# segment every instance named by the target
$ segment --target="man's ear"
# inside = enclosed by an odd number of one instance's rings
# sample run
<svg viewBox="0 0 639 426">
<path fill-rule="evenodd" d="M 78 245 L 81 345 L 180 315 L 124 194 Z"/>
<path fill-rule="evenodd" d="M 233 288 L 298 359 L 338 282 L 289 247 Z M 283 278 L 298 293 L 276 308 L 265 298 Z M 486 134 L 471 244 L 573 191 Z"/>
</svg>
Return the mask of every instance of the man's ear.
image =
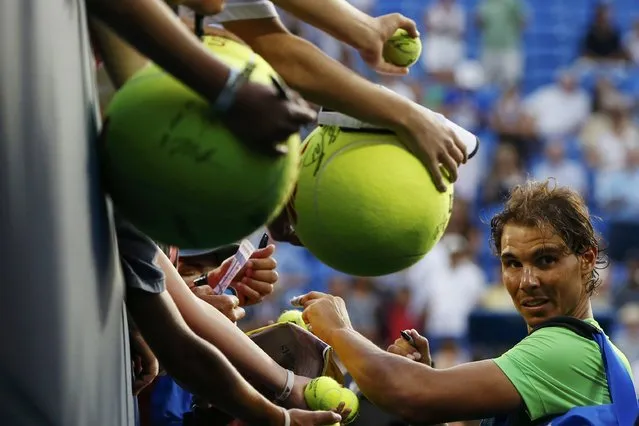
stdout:
<svg viewBox="0 0 639 426">
<path fill-rule="evenodd" d="M 583 253 L 580 257 L 581 265 L 581 269 L 582 275 L 589 275 L 595 268 L 598 255 L 598 251 L 596 247 L 591 247 Z"/>
</svg>

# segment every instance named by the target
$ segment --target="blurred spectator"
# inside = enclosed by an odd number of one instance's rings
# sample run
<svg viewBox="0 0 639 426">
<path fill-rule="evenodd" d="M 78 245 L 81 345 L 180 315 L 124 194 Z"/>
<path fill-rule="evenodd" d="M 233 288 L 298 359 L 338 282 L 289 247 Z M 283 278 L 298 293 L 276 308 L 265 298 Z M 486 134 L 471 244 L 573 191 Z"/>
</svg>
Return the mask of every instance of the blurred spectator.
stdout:
<svg viewBox="0 0 639 426">
<path fill-rule="evenodd" d="M 636 248 L 628 254 L 625 262 L 626 264 L 627 274 L 625 280 L 613 291 L 612 304 L 615 309 L 619 309 L 624 305 L 629 303 L 638 304 L 639 302 L 639 253 Z"/>
<path fill-rule="evenodd" d="M 606 3 L 600 3 L 596 8 L 593 18 L 583 39 L 582 46 L 582 57 L 587 60 L 599 62 L 604 61 L 616 61 L 628 59 L 624 48 L 619 30 L 612 21 L 612 13 L 611 6 Z"/>
<path fill-rule="evenodd" d="M 602 112 L 606 109 L 606 105 L 610 103 L 610 98 L 621 95 L 610 78 L 604 75 L 597 78 L 595 84 L 592 95 L 591 104 L 591 113 L 598 113 Z"/>
<path fill-rule="evenodd" d="M 423 64 L 427 72 L 431 73 L 439 81 L 448 82 L 452 81 L 454 69 L 465 56 L 465 47 L 464 36 L 466 24 L 466 17 L 463 8 L 453 0 L 437 0 L 425 11 L 424 20 L 426 32 L 422 57 Z"/>
<path fill-rule="evenodd" d="M 589 147 L 596 146 L 602 134 L 611 127 L 609 107 L 614 107 L 615 99 L 621 95 L 610 79 L 606 77 L 601 77 L 596 80 L 591 102 L 591 114 L 582 128 L 579 137 L 584 147 Z"/>
<path fill-rule="evenodd" d="M 597 177 L 595 196 L 599 207 L 618 218 L 639 219 L 639 182 L 639 148 L 633 148 L 626 153 L 622 158 L 626 166 L 619 170 L 614 169 L 600 173 Z"/>
<path fill-rule="evenodd" d="M 516 312 L 516 309 L 513 303 L 510 295 L 504 286 L 501 280 L 501 264 L 499 264 L 495 267 L 496 271 L 492 276 L 496 277 L 496 281 L 490 283 L 480 302 L 480 306 L 485 310 L 497 312 Z"/>
<path fill-rule="evenodd" d="M 463 363 L 470 362 L 467 352 L 462 347 L 455 339 L 446 338 L 441 341 L 438 350 L 434 353 L 432 358 L 436 368 L 441 369 L 451 368 Z"/>
<path fill-rule="evenodd" d="M 481 114 L 480 107 L 475 96 L 473 91 L 461 88 L 456 88 L 450 90 L 444 99 L 442 107 L 442 113 L 453 122 L 470 131 L 475 132 L 479 131 L 482 126 Z"/>
<path fill-rule="evenodd" d="M 629 99 L 621 96 L 608 96 L 604 104 L 605 108 L 605 114 L 607 118 L 600 130 L 600 134 L 598 138 L 591 137 L 591 145 L 587 146 L 588 159 L 591 166 L 596 168 L 601 171 L 612 171 L 624 168 L 629 150 L 639 146 L 639 129 L 632 119 L 630 113 L 631 103 Z"/>
<path fill-rule="evenodd" d="M 478 6 L 477 15 L 477 23 L 481 31 L 482 54 L 482 61 L 487 77 L 487 82 L 508 86 L 518 82 L 521 77 L 523 62 L 521 39 L 522 32 L 525 25 L 526 17 L 525 6 L 521 0 L 481 0 Z"/>
<path fill-rule="evenodd" d="M 624 46 L 628 54 L 630 60 L 639 66 L 639 18 L 634 23 L 632 28 L 626 35 L 624 39 Z"/>
<path fill-rule="evenodd" d="M 492 129 L 496 132 L 499 139 L 504 142 L 513 144 L 519 153 L 521 159 L 528 159 L 535 147 L 531 147 L 535 140 L 534 122 L 529 113 L 525 110 L 518 85 L 513 84 L 506 89 L 495 105 L 490 117 L 490 124 Z"/>
<path fill-rule="evenodd" d="M 619 311 L 618 315 L 621 329 L 614 340 L 615 344 L 626 356 L 631 364 L 639 360 L 639 303 L 626 303 Z"/>
<path fill-rule="evenodd" d="M 614 170 L 599 173 L 596 177 L 595 186 L 595 199 L 598 205 L 606 214 L 608 221 L 608 227 L 609 255 L 612 260 L 623 260 L 628 252 L 639 247 L 639 190 L 639 148 L 633 148 L 628 153 L 626 160 L 626 167 L 620 170 Z"/>
<path fill-rule="evenodd" d="M 446 264 L 440 266 L 438 271 L 429 271 L 430 274 L 438 274 L 437 278 L 430 280 L 425 290 L 425 323 L 424 328 L 427 336 L 432 339 L 433 347 L 437 350 L 439 341 L 446 338 L 451 338 L 461 341 L 467 337 L 469 315 L 480 300 L 485 290 L 486 281 L 485 274 L 477 264 L 470 258 L 468 242 L 464 237 L 456 234 L 448 234 L 442 238 L 441 243 L 448 254 L 448 260 Z"/>
<path fill-rule="evenodd" d="M 402 330 L 415 329 L 419 328 L 418 318 L 411 311 L 409 307 L 411 296 L 410 288 L 406 287 L 400 287 L 395 293 L 389 304 L 385 307 L 383 320 L 385 324 L 386 328 L 385 344 L 390 345 L 399 337 Z"/>
<path fill-rule="evenodd" d="M 463 236 L 468 242 L 469 255 L 474 259 L 478 252 L 481 244 L 486 242 L 481 240 L 481 235 L 478 229 L 472 220 L 473 214 L 470 203 L 461 198 L 455 197 L 453 201 L 453 208 L 445 234 L 455 234 Z"/>
<path fill-rule="evenodd" d="M 588 93 L 577 85 L 576 77 L 569 71 L 564 70 L 558 74 L 557 83 L 552 83 L 541 87 L 531 94 L 525 101 L 526 110 L 534 120 L 535 131 L 538 137 L 544 139 L 556 137 L 562 138 L 577 133 L 588 118 L 590 110 L 590 97 Z"/>
<path fill-rule="evenodd" d="M 358 277 L 354 279 L 352 287 L 345 300 L 353 327 L 359 332 L 373 342 L 379 343 L 379 335 L 377 325 L 377 313 L 379 301 L 369 278 Z"/>
<path fill-rule="evenodd" d="M 500 144 L 498 147 L 494 157 L 493 163 L 481 189 L 482 195 L 482 202 L 487 205 L 501 202 L 515 186 L 524 183 L 526 177 L 522 162 L 517 151 L 512 145 L 506 144 Z"/>
<path fill-rule="evenodd" d="M 532 175 L 535 180 L 544 180 L 548 178 L 554 178 L 557 184 L 563 186 L 567 186 L 577 191 L 583 196 L 588 195 L 588 183 L 587 172 L 584 166 L 578 161 L 565 158 L 565 152 L 564 141 L 560 140 L 552 140 L 547 143 L 545 151 L 545 155 L 542 161 L 534 167 Z"/>
</svg>

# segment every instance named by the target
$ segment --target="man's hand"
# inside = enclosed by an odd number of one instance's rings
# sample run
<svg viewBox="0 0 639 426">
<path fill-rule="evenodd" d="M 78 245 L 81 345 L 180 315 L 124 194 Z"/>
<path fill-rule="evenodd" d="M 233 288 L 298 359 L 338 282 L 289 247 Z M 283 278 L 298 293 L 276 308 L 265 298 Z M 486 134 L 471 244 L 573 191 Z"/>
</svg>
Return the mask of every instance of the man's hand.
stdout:
<svg viewBox="0 0 639 426">
<path fill-rule="evenodd" d="M 407 67 L 397 66 L 387 62 L 383 58 L 383 48 L 386 41 L 400 28 L 406 30 L 411 37 L 420 37 L 414 21 L 398 13 L 393 13 L 374 18 L 372 28 L 374 30 L 375 38 L 371 40 L 370 45 L 359 49 L 360 56 L 370 67 L 379 73 L 383 74 L 406 75 L 409 71 Z"/>
<path fill-rule="evenodd" d="M 278 280 L 279 276 L 275 270 L 277 263 L 273 256 L 275 249 L 275 245 L 270 245 L 266 247 L 255 251 L 247 263 L 233 279 L 231 285 L 237 292 L 237 303 L 233 309 L 234 315 L 238 314 L 241 310 L 241 316 L 244 317 L 244 310 L 237 307 L 251 305 L 259 303 L 274 290 L 274 285 Z M 208 286 L 193 287 L 193 290 L 196 295 L 216 307 L 212 302 L 219 303 L 219 299 L 211 298 L 213 295 L 212 289 L 216 287 L 231 265 L 234 257 L 229 257 L 217 268 L 210 271 L 207 275 L 207 280 Z M 229 316 L 224 310 L 225 315 Z"/>
<path fill-rule="evenodd" d="M 273 292 L 275 283 L 277 282 L 279 277 L 275 269 L 277 265 L 276 260 L 272 257 L 275 250 L 275 246 L 271 244 L 264 248 L 255 251 L 243 269 L 234 278 L 231 286 L 235 288 L 237 292 L 240 306 L 246 306 L 260 303 L 267 296 Z"/>
<path fill-rule="evenodd" d="M 313 291 L 299 298 L 298 303 L 304 307 L 303 316 L 304 321 L 309 325 L 309 330 L 319 338 L 330 345 L 330 341 L 331 335 L 334 331 L 342 329 L 352 329 L 352 327 L 345 304 L 342 298 L 319 292 Z"/>
<path fill-rule="evenodd" d="M 456 181 L 458 176 L 457 167 L 467 161 L 466 147 L 453 130 L 438 119 L 435 113 L 419 105 L 415 104 L 412 115 L 407 118 L 404 125 L 397 129 L 396 132 L 400 139 L 407 147 L 426 167 L 439 191 L 444 192 L 447 186 L 444 179 L 452 183 Z"/>
<path fill-rule="evenodd" d="M 268 155 L 284 155 L 287 151 L 284 143 L 291 135 L 300 132 L 300 127 L 316 121 L 316 112 L 298 95 L 287 88 L 278 89 L 257 83 L 246 82 L 238 91 L 234 102 L 226 113 L 221 115 L 222 121 L 233 134 L 250 148 Z M 247 126 L 247 120 L 251 122 Z"/>
<path fill-rule="evenodd" d="M 199 298 L 215 308 L 233 322 L 236 322 L 245 317 L 246 313 L 244 309 L 239 306 L 239 300 L 237 297 L 230 295 L 214 295 L 211 287 L 204 285 L 206 286 L 198 286 L 192 288 L 193 293 Z"/>
<path fill-rule="evenodd" d="M 431 366 L 432 364 L 432 360 L 429 348 L 429 343 L 427 339 L 419 334 L 416 330 L 407 330 L 407 332 L 413 339 L 415 346 L 412 345 L 402 337 L 396 339 L 394 343 L 387 348 L 388 352 L 396 354 L 426 365 Z"/>
<path fill-rule="evenodd" d="M 131 353 L 133 360 L 135 379 L 133 386 L 133 395 L 136 396 L 156 378 L 159 372 L 159 364 L 157 359 L 138 331 L 133 330 L 130 332 L 131 348 Z"/>
</svg>

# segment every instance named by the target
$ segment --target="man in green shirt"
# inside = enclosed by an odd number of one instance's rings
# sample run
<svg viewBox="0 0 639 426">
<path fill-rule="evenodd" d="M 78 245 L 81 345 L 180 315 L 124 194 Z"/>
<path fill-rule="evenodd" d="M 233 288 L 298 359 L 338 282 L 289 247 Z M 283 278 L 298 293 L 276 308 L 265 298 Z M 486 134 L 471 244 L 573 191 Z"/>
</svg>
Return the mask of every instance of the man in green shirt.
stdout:
<svg viewBox="0 0 639 426">
<path fill-rule="evenodd" d="M 517 82 L 521 77 L 523 61 L 521 46 L 521 36 L 526 20 L 526 13 L 524 4 L 519 0 L 484 0 L 478 5 L 477 16 L 477 22 L 481 31 L 482 61 L 487 80 L 493 83 L 511 85 Z"/>
<path fill-rule="evenodd" d="M 593 317 L 590 297 L 599 285 L 598 269 L 606 265 L 584 201 L 575 190 L 545 182 L 529 182 L 514 189 L 504 207 L 491 221 L 491 237 L 501 262 L 501 280 L 518 312 L 527 324 L 529 335 L 499 358 L 467 363 L 439 370 L 431 365 L 427 341 L 414 330 L 408 332 L 413 343 L 399 337 L 385 353 L 353 329 L 342 298 L 314 292 L 300 297 L 298 303 L 305 307 L 304 318 L 314 333 L 332 347 L 363 393 L 372 403 L 413 423 L 435 424 L 454 421 L 508 417 L 512 425 L 534 425 L 538 420 L 563 414 L 572 408 L 609 404 L 611 399 L 603 360 L 598 344 L 570 329 L 558 326 L 539 327 L 560 317 L 571 317 L 578 325 L 599 327 Z M 626 368 L 630 369 L 627 359 L 615 348 Z"/>
<path fill-rule="evenodd" d="M 534 421 L 554 414 L 563 413 L 576 406 L 587 406 L 609 404 L 610 398 L 600 350 L 596 342 L 585 338 L 568 329 L 559 327 L 547 327 L 539 330 L 525 338 L 519 343 L 494 361 L 514 386 L 524 402 L 525 408 L 518 413 L 519 424 L 527 424 L 530 420 Z M 630 365 L 624 354 L 615 347 L 617 353 L 630 372 Z M 591 317 L 584 321 L 601 329 L 598 323 Z"/>
</svg>

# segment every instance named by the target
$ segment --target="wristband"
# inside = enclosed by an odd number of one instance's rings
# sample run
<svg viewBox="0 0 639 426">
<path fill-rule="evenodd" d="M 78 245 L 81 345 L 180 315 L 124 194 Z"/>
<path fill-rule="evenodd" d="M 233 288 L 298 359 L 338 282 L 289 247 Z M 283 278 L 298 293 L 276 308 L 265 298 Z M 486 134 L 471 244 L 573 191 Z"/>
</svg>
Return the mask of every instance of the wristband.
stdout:
<svg viewBox="0 0 639 426">
<path fill-rule="evenodd" d="M 255 59 L 255 55 L 252 55 L 242 72 L 234 68 L 230 68 L 230 73 L 222 90 L 213 105 L 214 110 L 224 113 L 229 109 L 235 100 L 237 92 L 249 79 L 256 66 Z"/>
<path fill-rule="evenodd" d="M 289 412 L 285 409 L 283 407 L 282 409 L 284 413 L 284 426 L 291 426 L 291 421 Z"/>
<path fill-rule="evenodd" d="M 294 379 L 295 375 L 294 374 L 291 370 L 286 370 L 287 376 L 285 386 L 280 395 L 276 397 L 275 401 L 280 403 L 285 401 L 290 395 L 293 389 Z"/>
</svg>

